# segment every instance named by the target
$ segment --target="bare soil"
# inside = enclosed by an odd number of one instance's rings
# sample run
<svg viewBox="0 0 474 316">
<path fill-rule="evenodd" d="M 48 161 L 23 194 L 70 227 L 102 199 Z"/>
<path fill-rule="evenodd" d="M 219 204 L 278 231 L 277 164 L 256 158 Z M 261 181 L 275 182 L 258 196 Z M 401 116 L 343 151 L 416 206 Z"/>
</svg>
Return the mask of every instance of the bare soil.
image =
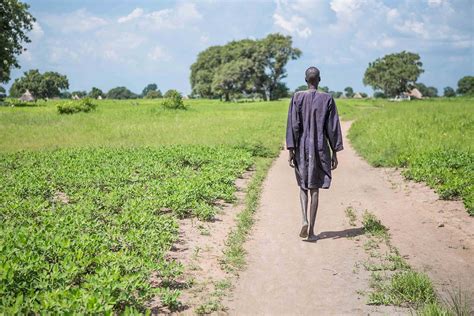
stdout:
<svg viewBox="0 0 474 316">
<path fill-rule="evenodd" d="M 441 201 L 433 191 L 422 184 L 405 181 L 398 170 L 373 168 L 357 155 L 346 139 L 345 148 L 339 155 L 339 168 L 333 172 L 333 183 L 330 190 L 320 190 L 320 204 L 317 220 L 316 231 L 321 238 L 317 243 L 304 242 L 299 236 L 301 217 L 297 187 L 293 170 L 287 164 L 287 154 L 284 150 L 274 163 L 264 184 L 260 208 L 257 212 L 257 222 L 246 246 L 248 267 L 240 276 L 230 297 L 224 302 L 230 315 L 331 315 L 410 314 L 410 309 L 367 305 L 367 297 L 362 293 L 369 289 L 369 272 L 358 267 L 368 257 L 362 246 L 360 220 L 356 227 L 351 226 L 345 214 L 346 208 L 352 206 L 358 215 L 365 209 L 376 215 L 389 230 L 392 237 L 392 243 L 415 270 L 427 272 L 441 296 L 445 296 L 450 291 L 460 288 L 473 300 L 474 292 L 474 218 L 469 217 L 460 201 Z M 350 127 L 350 122 L 343 122 L 344 135 Z"/>
</svg>

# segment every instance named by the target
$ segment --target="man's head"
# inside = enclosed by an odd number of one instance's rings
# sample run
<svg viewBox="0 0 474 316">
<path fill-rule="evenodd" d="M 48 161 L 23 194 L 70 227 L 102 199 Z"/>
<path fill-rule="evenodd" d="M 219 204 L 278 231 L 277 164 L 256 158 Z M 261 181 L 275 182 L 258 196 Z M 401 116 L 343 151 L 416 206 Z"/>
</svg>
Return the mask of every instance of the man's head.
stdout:
<svg viewBox="0 0 474 316">
<path fill-rule="evenodd" d="M 305 72 L 305 81 L 309 84 L 316 86 L 319 84 L 320 80 L 320 72 L 318 68 L 311 66 L 313 67 L 309 67 Z"/>
</svg>

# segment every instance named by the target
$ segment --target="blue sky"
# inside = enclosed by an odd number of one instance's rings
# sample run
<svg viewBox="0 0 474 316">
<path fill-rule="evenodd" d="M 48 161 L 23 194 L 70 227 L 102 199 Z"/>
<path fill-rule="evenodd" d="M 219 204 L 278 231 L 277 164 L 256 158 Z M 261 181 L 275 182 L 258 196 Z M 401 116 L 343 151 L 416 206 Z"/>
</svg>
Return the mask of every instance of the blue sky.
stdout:
<svg viewBox="0 0 474 316">
<path fill-rule="evenodd" d="M 199 52 L 212 45 L 219 45 L 235 39 L 264 37 L 273 32 L 293 35 L 294 45 L 304 52 L 300 59 L 287 63 L 288 76 L 285 80 L 291 89 L 304 83 L 304 70 L 313 64 L 321 69 L 322 85 L 341 92 L 346 86 L 352 86 L 354 90 L 372 93 L 372 88 L 363 86 L 362 79 L 368 63 L 386 54 L 406 50 L 419 53 L 425 70 L 418 81 L 437 87 L 440 92 L 446 86 L 456 87 L 460 77 L 474 74 L 473 38 L 474 24 L 474 0 L 416 0 L 394 1 L 359 0 L 229 1 L 208 0 L 194 1 L 180 1 L 82 0 L 29 0 L 31 13 L 38 19 L 30 36 L 32 42 L 20 58 L 21 69 L 13 71 L 13 79 L 19 77 L 24 71 L 34 68 L 57 71 L 68 76 L 71 90 L 90 90 L 93 85 L 106 91 L 117 86 L 125 86 L 138 93 L 149 83 L 156 83 L 162 91 L 175 88 L 185 93 L 190 93 L 189 68 Z"/>
</svg>

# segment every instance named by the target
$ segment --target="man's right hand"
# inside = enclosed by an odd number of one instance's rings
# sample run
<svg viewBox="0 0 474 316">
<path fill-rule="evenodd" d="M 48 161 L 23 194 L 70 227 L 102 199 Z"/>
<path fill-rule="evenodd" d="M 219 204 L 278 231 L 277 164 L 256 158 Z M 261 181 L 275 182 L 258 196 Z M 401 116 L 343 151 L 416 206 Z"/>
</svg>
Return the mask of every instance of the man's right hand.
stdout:
<svg viewBox="0 0 474 316">
<path fill-rule="evenodd" d="M 295 166 L 295 153 L 294 149 L 290 149 L 289 152 L 289 160 L 288 158 L 289 166 L 292 168 L 296 167 Z"/>
</svg>

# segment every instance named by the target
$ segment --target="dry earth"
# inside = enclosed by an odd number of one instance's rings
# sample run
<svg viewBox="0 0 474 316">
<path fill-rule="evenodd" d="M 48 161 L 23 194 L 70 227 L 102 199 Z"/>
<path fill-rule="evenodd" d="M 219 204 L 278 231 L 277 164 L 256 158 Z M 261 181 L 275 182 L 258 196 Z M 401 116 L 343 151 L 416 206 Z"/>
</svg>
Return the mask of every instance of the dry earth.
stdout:
<svg viewBox="0 0 474 316">
<path fill-rule="evenodd" d="M 365 303 L 367 299 L 361 292 L 369 289 L 369 272 L 356 267 L 367 258 L 358 235 L 362 234 L 362 228 L 349 226 L 344 210 L 351 205 L 359 214 L 366 209 L 377 216 L 390 231 L 392 243 L 417 271 L 424 271 L 430 276 L 441 296 L 460 286 L 470 299 L 474 298 L 474 218 L 468 216 L 460 201 L 440 201 L 435 193 L 424 185 L 405 181 L 397 170 L 373 168 L 357 155 L 346 139 L 345 148 L 339 155 L 339 166 L 333 175 L 333 184 L 330 190 L 322 190 L 316 228 L 321 238 L 317 243 L 304 242 L 298 237 L 301 219 L 297 188 L 293 172 L 287 165 L 287 154 L 283 151 L 273 165 L 264 184 L 260 208 L 257 213 L 257 222 L 246 245 L 248 266 L 237 281 L 232 295 L 225 303 L 231 315 L 331 315 L 410 314 L 408 309 L 380 306 L 370 306 Z M 351 122 L 343 122 L 343 131 L 346 135 Z"/>
</svg>

